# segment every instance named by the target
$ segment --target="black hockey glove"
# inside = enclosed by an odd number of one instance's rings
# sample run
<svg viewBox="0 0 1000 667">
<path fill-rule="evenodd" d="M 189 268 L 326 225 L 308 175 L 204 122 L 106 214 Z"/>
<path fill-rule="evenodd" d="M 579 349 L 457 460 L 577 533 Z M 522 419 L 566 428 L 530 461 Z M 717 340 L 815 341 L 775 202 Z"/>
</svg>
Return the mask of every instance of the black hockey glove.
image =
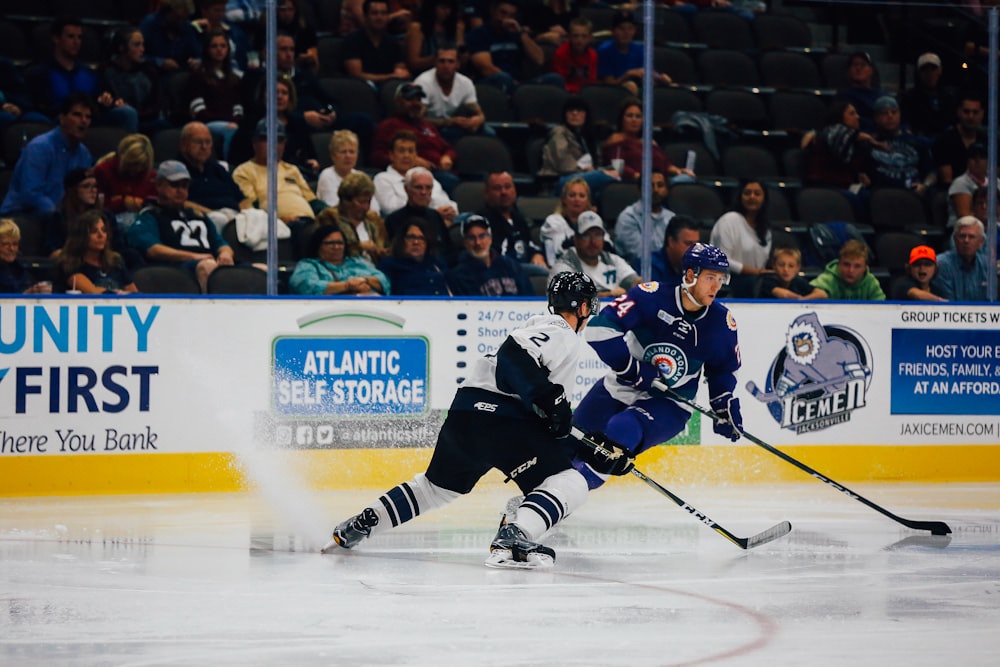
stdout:
<svg viewBox="0 0 1000 667">
<path fill-rule="evenodd" d="M 569 435 L 572 428 L 572 410 L 568 400 L 561 386 L 557 385 L 553 386 L 543 394 L 537 397 L 534 402 L 537 409 L 541 411 L 548 423 L 549 431 L 558 438 L 563 438 Z"/>
<path fill-rule="evenodd" d="M 647 391 L 651 388 L 653 381 L 660 378 L 660 374 L 657 368 L 646 362 L 630 357 L 628 365 L 625 369 L 617 373 L 616 379 L 619 384 L 631 387 L 640 391 Z"/>
<path fill-rule="evenodd" d="M 605 451 L 599 451 L 585 443 L 580 444 L 581 457 L 590 467 L 598 473 L 617 476 L 629 473 L 634 467 L 634 457 L 627 449 L 610 439 L 604 434 L 600 432 L 592 432 L 583 436 L 586 440 L 600 446 Z"/>
<path fill-rule="evenodd" d="M 716 433 L 735 442 L 741 438 L 743 426 L 739 400 L 730 392 L 726 392 L 710 400 L 711 407 L 718 417 L 714 424 L 713 428 Z"/>
</svg>

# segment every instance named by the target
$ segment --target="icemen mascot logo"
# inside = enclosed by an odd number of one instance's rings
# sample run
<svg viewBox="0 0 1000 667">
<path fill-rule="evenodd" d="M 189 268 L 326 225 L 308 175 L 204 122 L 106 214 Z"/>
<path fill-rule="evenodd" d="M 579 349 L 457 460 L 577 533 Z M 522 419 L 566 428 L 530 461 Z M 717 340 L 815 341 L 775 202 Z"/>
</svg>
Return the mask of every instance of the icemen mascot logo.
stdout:
<svg viewBox="0 0 1000 667">
<path fill-rule="evenodd" d="M 766 404 L 773 417 L 781 426 L 798 434 L 821 430 L 850 420 L 853 411 L 866 405 L 866 396 L 871 380 L 871 352 L 867 342 L 851 329 L 838 325 L 823 326 L 814 312 L 797 317 L 788 328 L 785 347 L 773 360 L 767 379 L 765 390 L 761 391 L 753 381 L 747 383 L 746 388 L 755 398 Z"/>
</svg>

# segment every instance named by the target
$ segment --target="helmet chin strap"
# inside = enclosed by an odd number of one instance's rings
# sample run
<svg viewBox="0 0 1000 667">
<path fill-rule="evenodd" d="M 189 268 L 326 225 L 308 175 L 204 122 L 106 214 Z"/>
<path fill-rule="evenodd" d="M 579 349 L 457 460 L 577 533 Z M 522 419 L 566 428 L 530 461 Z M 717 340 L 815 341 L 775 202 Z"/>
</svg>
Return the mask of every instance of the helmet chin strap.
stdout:
<svg viewBox="0 0 1000 667">
<path fill-rule="evenodd" d="M 696 273 L 692 282 L 687 282 L 686 277 L 682 279 L 681 285 L 682 289 L 682 293 L 688 298 L 688 300 L 698 308 L 704 308 L 705 306 L 698 301 L 691 292 L 690 289 L 696 285 L 699 276 Z"/>
</svg>

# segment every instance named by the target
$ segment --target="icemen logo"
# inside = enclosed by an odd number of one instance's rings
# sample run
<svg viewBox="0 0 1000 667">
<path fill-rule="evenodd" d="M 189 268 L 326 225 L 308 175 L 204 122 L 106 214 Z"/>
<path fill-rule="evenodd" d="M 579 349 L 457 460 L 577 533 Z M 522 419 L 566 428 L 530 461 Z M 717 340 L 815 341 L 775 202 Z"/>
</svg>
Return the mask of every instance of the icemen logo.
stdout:
<svg viewBox="0 0 1000 667">
<path fill-rule="evenodd" d="M 763 392 L 752 380 L 745 387 L 756 398 L 767 405 L 772 416 L 782 427 L 798 434 L 821 430 L 850 420 L 853 411 L 866 405 L 866 394 L 871 381 L 871 353 L 867 342 L 851 329 L 837 325 L 821 326 L 817 314 L 811 313 L 796 318 L 786 333 L 786 345 L 773 360 Z"/>
<path fill-rule="evenodd" d="M 660 344 L 647 346 L 644 357 L 647 361 L 659 369 L 662 378 L 667 385 L 672 387 L 676 385 L 680 379 L 686 376 L 688 369 L 688 361 L 682 350 L 673 344 Z"/>
</svg>

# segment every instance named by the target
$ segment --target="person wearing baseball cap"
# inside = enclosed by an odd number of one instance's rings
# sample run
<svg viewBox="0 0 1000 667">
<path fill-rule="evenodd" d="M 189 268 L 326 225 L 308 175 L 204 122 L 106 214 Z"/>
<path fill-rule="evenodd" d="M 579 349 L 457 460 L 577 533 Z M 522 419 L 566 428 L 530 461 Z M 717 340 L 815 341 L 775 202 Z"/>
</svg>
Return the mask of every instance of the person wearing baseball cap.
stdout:
<svg viewBox="0 0 1000 667">
<path fill-rule="evenodd" d="M 940 85 L 943 70 L 941 58 L 935 53 L 927 52 L 918 57 L 916 65 L 916 78 L 915 85 L 901 94 L 899 100 L 903 119 L 913 133 L 925 137 L 930 141 L 939 135 L 951 124 L 956 101 L 954 97 L 945 87 Z"/>
<path fill-rule="evenodd" d="M 880 150 L 871 150 L 871 168 L 869 175 L 872 188 L 886 187 L 910 190 L 922 197 L 936 181 L 936 176 L 928 142 L 908 132 L 903 131 L 899 106 L 895 98 L 889 95 L 885 95 L 877 99 L 873 106 L 876 129 L 874 137 Z"/>
<path fill-rule="evenodd" d="M 847 87 L 839 90 L 834 99 L 847 101 L 854 106 L 860 117 L 861 124 L 860 128 L 862 132 L 872 133 L 875 129 L 874 112 L 873 108 L 876 100 L 889 94 L 876 85 L 876 71 L 874 63 L 869 53 L 862 51 L 856 51 L 849 56 L 846 62 L 846 71 Z"/>
<path fill-rule="evenodd" d="M 934 249 L 926 245 L 918 245 L 911 250 L 905 274 L 897 278 L 893 283 L 891 289 L 891 299 L 902 301 L 947 301 L 931 283 L 937 271 L 937 257 Z"/>
<path fill-rule="evenodd" d="M 600 298 L 615 297 L 623 294 L 630 288 L 642 280 L 624 258 L 605 249 L 605 239 L 606 231 L 603 221 L 599 215 L 592 211 L 585 211 L 578 216 L 572 247 L 565 250 L 550 270 L 550 278 L 563 271 L 583 272 L 594 280 Z"/>
<path fill-rule="evenodd" d="M 521 269 L 518 261 L 511 256 L 502 254 L 492 248 L 492 234 L 490 224 L 482 215 L 466 213 L 456 217 L 456 223 L 461 231 L 464 250 L 460 254 L 456 265 L 447 272 L 446 279 L 449 289 L 456 296 L 533 296 L 534 292 L 530 280 Z"/>
<path fill-rule="evenodd" d="M 156 175 L 157 203 L 143 209 L 126 233 L 130 246 L 139 250 L 148 262 L 175 263 L 195 277 L 203 293 L 207 292 L 208 277 L 217 267 L 234 265 L 234 251 L 220 234 L 214 222 L 198 213 L 186 204 L 191 176 L 186 166 L 178 160 L 166 160 L 159 165 Z"/>
</svg>

